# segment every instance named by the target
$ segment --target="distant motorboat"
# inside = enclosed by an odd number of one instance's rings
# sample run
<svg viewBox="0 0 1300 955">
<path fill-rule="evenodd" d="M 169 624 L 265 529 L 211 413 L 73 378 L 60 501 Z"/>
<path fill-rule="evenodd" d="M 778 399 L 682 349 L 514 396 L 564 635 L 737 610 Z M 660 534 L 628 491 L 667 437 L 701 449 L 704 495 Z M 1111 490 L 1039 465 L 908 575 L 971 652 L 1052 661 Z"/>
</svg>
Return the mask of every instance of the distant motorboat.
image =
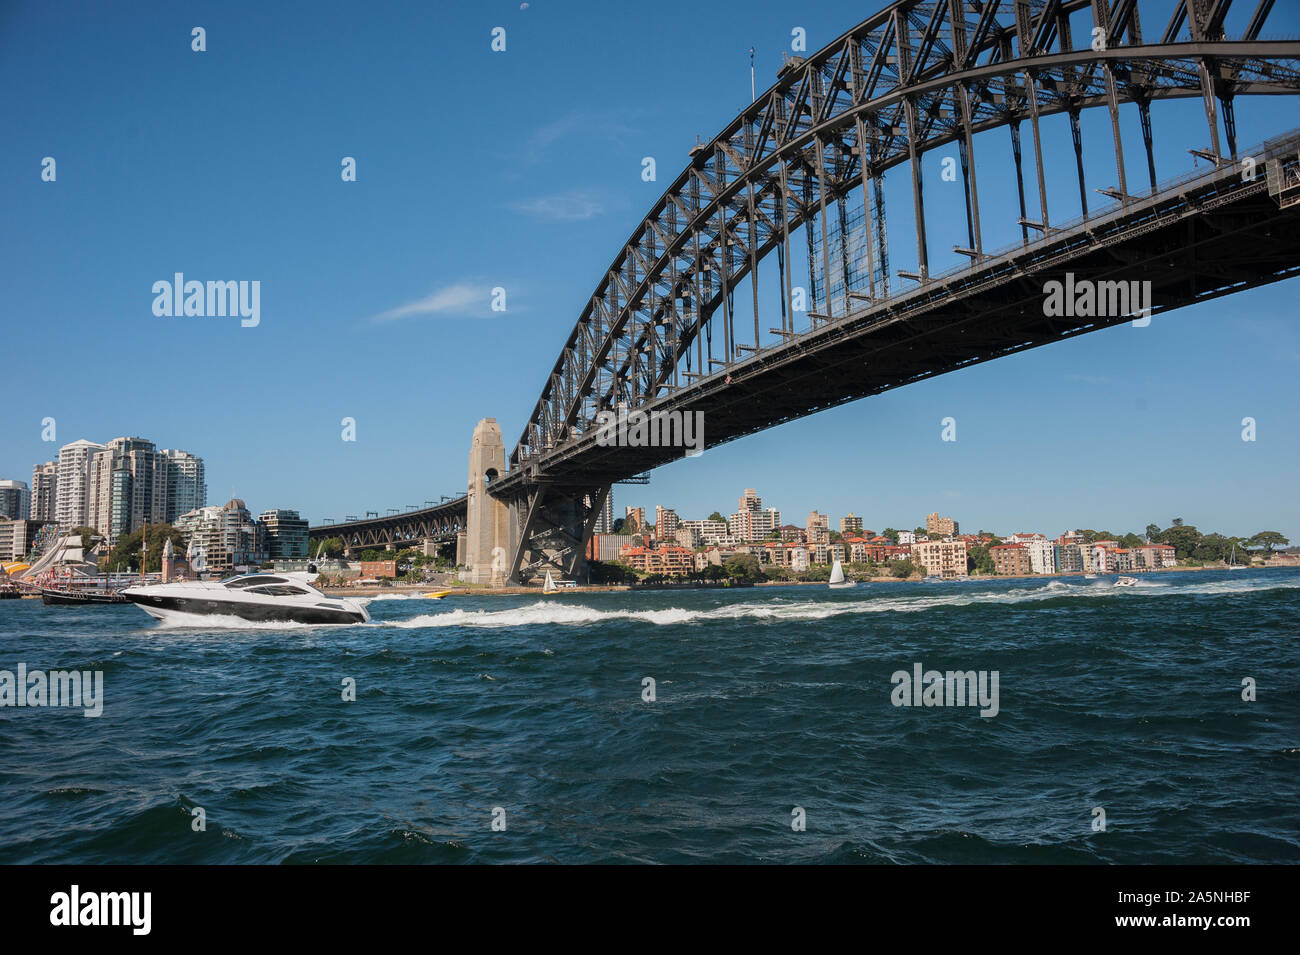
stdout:
<svg viewBox="0 0 1300 955">
<path fill-rule="evenodd" d="M 833 565 L 829 582 L 828 587 L 834 589 L 840 589 L 853 587 L 855 582 L 846 580 L 841 561 L 836 559 Z"/>
<path fill-rule="evenodd" d="M 426 599 L 432 599 L 437 600 L 442 599 L 453 592 L 449 590 L 443 590 L 445 591 L 440 591 L 425 593 L 421 596 Z"/>
<path fill-rule="evenodd" d="M 1085 574 L 1083 579 L 1092 580 L 1097 579 L 1097 575 L 1093 574 Z"/>
<path fill-rule="evenodd" d="M 1136 578 L 1128 576 L 1120 576 L 1115 582 L 1115 587 L 1127 587 L 1136 586 L 1139 582 Z"/>
</svg>

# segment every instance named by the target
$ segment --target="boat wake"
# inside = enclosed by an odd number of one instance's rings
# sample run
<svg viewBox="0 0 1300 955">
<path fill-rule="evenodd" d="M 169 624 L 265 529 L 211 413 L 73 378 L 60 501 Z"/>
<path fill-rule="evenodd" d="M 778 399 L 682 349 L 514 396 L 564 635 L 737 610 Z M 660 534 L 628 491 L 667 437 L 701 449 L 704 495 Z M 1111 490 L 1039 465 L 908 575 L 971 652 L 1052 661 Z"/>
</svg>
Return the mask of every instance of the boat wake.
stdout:
<svg viewBox="0 0 1300 955">
<path fill-rule="evenodd" d="M 589 625 L 619 620 L 638 621 L 660 626 L 715 620 L 808 621 L 871 613 L 916 613 L 938 608 L 977 605 L 1013 605 L 1065 598 L 1118 599 L 1171 595 L 1184 596 L 1208 596 L 1300 588 L 1300 581 L 1212 581 L 1185 584 L 1142 579 L 1137 586 L 1116 588 L 1112 580 L 1068 582 L 1054 579 L 1046 583 L 995 591 L 974 591 L 967 589 L 940 594 L 931 591 L 850 600 L 790 599 L 788 593 L 766 601 L 750 601 L 707 609 L 666 608 L 653 610 L 601 609 L 583 605 L 542 601 L 503 610 L 467 610 L 460 608 L 444 613 L 424 614 L 405 620 L 372 622 L 381 627 L 408 629 L 451 627 L 480 628 L 502 628 L 547 625 Z"/>
</svg>

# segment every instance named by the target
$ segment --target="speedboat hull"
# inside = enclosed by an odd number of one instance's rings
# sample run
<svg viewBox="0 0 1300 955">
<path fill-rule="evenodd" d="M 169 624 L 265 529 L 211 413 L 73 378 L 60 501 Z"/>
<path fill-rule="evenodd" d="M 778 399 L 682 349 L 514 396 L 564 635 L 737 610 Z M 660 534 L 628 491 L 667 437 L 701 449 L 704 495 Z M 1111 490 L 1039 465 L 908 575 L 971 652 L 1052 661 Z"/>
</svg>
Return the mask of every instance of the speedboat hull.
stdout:
<svg viewBox="0 0 1300 955">
<path fill-rule="evenodd" d="M 322 606 L 312 607 L 264 604 L 128 593 L 126 597 L 155 619 L 164 622 L 197 616 L 231 616 L 255 622 L 289 622 L 311 624 L 349 624 L 366 622 L 369 617 L 360 611 Z"/>
<path fill-rule="evenodd" d="M 297 575 L 274 576 L 257 573 L 220 582 L 185 582 L 128 588 L 122 593 L 153 618 L 163 622 L 185 623 L 202 616 L 232 617 L 257 623 L 296 623 L 312 625 L 345 625 L 369 622 L 370 617 L 363 604 L 353 600 L 325 596 Z"/>
</svg>

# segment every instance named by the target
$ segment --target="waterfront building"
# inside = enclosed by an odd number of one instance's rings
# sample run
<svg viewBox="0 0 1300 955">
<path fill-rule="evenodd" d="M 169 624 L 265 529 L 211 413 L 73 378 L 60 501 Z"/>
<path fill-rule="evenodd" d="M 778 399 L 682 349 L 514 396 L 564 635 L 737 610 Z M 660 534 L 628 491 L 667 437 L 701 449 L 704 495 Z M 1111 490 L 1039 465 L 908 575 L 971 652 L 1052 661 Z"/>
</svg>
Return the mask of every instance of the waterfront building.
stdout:
<svg viewBox="0 0 1300 955">
<path fill-rule="evenodd" d="M 64 530 L 90 525 L 90 467 L 93 454 L 105 450 L 104 445 L 81 439 L 60 448 L 56 485 L 56 521 Z"/>
<path fill-rule="evenodd" d="M 1055 545 L 1041 535 L 1035 535 L 1032 539 L 1024 542 L 1029 554 L 1033 573 L 1038 574 L 1050 574 L 1056 571 Z"/>
<path fill-rule="evenodd" d="M 309 556 L 308 532 L 309 526 L 307 521 L 301 518 L 297 510 L 281 509 L 272 509 L 262 513 L 257 520 L 262 529 L 263 540 L 267 559 L 276 560 L 303 558 Z M 364 571 L 362 575 L 371 576 Z"/>
<path fill-rule="evenodd" d="M 163 523 L 166 519 L 166 498 L 165 461 L 151 441 L 136 437 L 120 437 L 111 440 L 100 450 L 91 456 L 88 482 L 89 512 L 88 523 L 114 543 L 122 536 L 151 523 Z"/>
<path fill-rule="evenodd" d="M 30 491 L 30 501 L 28 517 L 33 521 L 52 522 L 56 521 L 57 505 L 57 482 L 58 464 L 56 460 L 35 465 L 33 472 L 33 479 Z"/>
<path fill-rule="evenodd" d="M 960 540 L 955 541 L 924 541 L 912 545 L 911 552 L 914 562 L 919 563 L 927 576 L 936 576 L 946 578 L 959 578 L 968 576 L 966 543 Z"/>
<path fill-rule="evenodd" d="M 989 547 L 989 553 L 993 560 L 996 574 L 1007 576 L 1028 576 L 1033 572 L 1028 549 L 1025 544 L 1009 543 Z"/>
<path fill-rule="evenodd" d="M 1098 573 L 1107 573 L 1116 571 L 1118 567 L 1118 562 L 1114 552 L 1119 547 L 1116 541 L 1111 540 L 1107 541 L 1094 541 L 1090 548 L 1093 566 Z"/>
<path fill-rule="evenodd" d="M 598 517 L 594 529 L 594 533 L 599 534 L 609 534 L 613 532 L 614 513 L 613 506 L 613 492 L 612 487 L 606 495 L 604 504 Z"/>
<path fill-rule="evenodd" d="M 675 538 L 679 544 L 693 548 L 705 545 L 715 544 L 729 537 L 728 525 L 725 521 L 703 520 L 688 520 L 679 522 Z"/>
<path fill-rule="evenodd" d="M 840 530 L 841 534 L 846 536 L 850 534 L 861 534 L 863 530 L 863 519 L 850 512 L 847 516 L 841 518 L 840 523 Z"/>
<path fill-rule="evenodd" d="M 763 541 L 781 526 L 780 511 L 771 507 L 765 510 L 755 509 L 745 509 L 731 515 L 727 522 L 729 535 L 739 540 L 748 541 Z"/>
<path fill-rule="evenodd" d="M 805 535 L 804 529 L 792 524 L 784 524 L 779 529 L 782 540 L 789 543 L 804 543 Z"/>
<path fill-rule="evenodd" d="M 30 553 L 36 540 L 42 529 L 48 525 L 44 522 L 22 519 L 16 520 L 0 521 L 0 564 L 23 559 Z"/>
<path fill-rule="evenodd" d="M 914 531 L 902 530 L 898 532 L 898 545 L 911 546 L 917 542 L 917 536 Z"/>
<path fill-rule="evenodd" d="M 655 533 L 657 538 L 661 540 L 675 540 L 680 521 L 679 515 L 672 509 L 657 505 L 656 510 Z"/>
<path fill-rule="evenodd" d="M 640 547 L 631 545 L 621 548 L 618 556 L 620 560 L 628 564 L 632 569 L 642 573 L 670 576 L 688 576 L 695 568 L 695 556 L 689 549 L 672 544 L 666 544 L 656 548 Z"/>
<path fill-rule="evenodd" d="M 1176 554 L 1175 549 L 1172 545 L 1162 544 L 1146 544 L 1132 550 L 1135 567 L 1143 569 L 1160 569 L 1176 566 Z"/>
<path fill-rule="evenodd" d="M 646 525 L 646 520 L 644 507 L 627 507 L 625 510 L 625 518 L 623 528 L 623 533 L 628 534 L 642 533 Z"/>
<path fill-rule="evenodd" d="M 26 482 L 16 480 L 0 479 L 0 519 L 7 520 L 28 520 L 30 513 L 31 505 L 29 488 Z"/>
<path fill-rule="evenodd" d="M 1056 543 L 1054 547 L 1054 561 L 1058 571 L 1062 573 L 1084 573 L 1084 562 L 1083 557 L 1088 552 L 1077 543 Z"/>
<path fill-rule="evenodd" d="M 610 562 L 618 560 L 620 551 L 624 546 L 632 546 L 634 535 L 626 534 L 615 535 L 611 534 L 594 534 L 588 543 L 587 552 L 587 560 Z"/>
<path fill-rule="evenodd" d="M 165 503 L 163 520 L 173 524 L 180 515 L 206 506 L 205 464 L 203 459 L 184 450 L 164 449 L 159 453 L 165 472 L 161 482 L 165 489 Z"/>
<path fill-rule="evenodd" d="M 949 517 L 942 517 L 936 512 L 926 516 L 926 531 L 929 536 L 952 537 L 958 533 L 958 522 Z"/>
<path fill-rule="evenodd" d="M 823 515 L 814 509 L 808 516 L 805 532 L 806 541 L 811 544 L 818 544 L 829 543 L 829 521 L 827 515 Z"/>
<path fill-rule="evenodd" d="M 175 525 L 181 532 L 187 544 L 192 566 L 216 574 L 228 573 L 239 567 L 258 565 L 265 560 L 261 529 L 242 500 L 233 499 L 223 506 L 204 507 L 179 516 Z"/>
</svg>

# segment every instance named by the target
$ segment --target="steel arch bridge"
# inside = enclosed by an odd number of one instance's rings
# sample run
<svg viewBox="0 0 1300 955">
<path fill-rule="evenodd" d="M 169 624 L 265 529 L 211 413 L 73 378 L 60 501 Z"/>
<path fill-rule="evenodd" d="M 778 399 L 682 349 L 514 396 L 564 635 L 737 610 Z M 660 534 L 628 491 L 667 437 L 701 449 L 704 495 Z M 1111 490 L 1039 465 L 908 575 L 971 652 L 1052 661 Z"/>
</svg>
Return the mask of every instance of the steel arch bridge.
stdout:
<svg viewBox="0 0 1300 955">
<path fill-rule="evenodd" d="M 611 413 L 704 412 L 709 447 L 839 404 L 968 365 L 1130 320 L 1131 313 L 1067 317 L 1044 315 L 1044 282 L 1067 273 L 1095 281 L 1151 281 L 1153 314 L 1285 278 L 1300 270 L 1296 134 L 1282 121 L 1275 139 L 1244 151 L 1237 142 L 1234 103 L 1238 96 L 1300 94 L 1300 41 L 1271 37 L 1274 1 L 1178 0 L 1164 25 L 1147 23 L 1159 0 L 897 0 L 810 57 L 788 61 L 775 82 L 708 144 L 702 145 L 622 246 L 569 334 L 493 495 L 511 506 L 508 578 L 523 579 L 545 566 L 580 576 L 585 543 L 611 484 L 681 457 L 682 447 L 611 447 L 600 425 Z M 960 159 L 965 236 L 960 267 L 937 273 L 931 270 L 922 156 L 954 143 Z M 1151 105 L 1175 98 L 1200 99 L 1205 125 L 1193 137 L 1209 167 L 1169 182 L 1157 182 Z M 991 140 L 976 135 L 1004 127 L 1019 205 L 993 211 L 1021 235 L 1011 248 L 986 249 L 977 175 Z M 1050 217 L 1040 121 L 1060 113 L 1069 117 L 1082 215 L 1064 222 Z M 910 168 L 915 271 L 892 274 L 882 176 L 893 167 Z M 1089 108 L 1107 111 L 1115 166 L 1104 204 L 1089 203 L 1080 115 Z M 1125 163 L 1120 106 L 1137 107 L 1146 175 L 1134 182 Z M 809 280 L 807 309 L 800 314 L 792 270 L 792 238 L 803 232 Z M 777 300 L 760 307 L 760 266 L 774 260 Z"/>
</svg>

